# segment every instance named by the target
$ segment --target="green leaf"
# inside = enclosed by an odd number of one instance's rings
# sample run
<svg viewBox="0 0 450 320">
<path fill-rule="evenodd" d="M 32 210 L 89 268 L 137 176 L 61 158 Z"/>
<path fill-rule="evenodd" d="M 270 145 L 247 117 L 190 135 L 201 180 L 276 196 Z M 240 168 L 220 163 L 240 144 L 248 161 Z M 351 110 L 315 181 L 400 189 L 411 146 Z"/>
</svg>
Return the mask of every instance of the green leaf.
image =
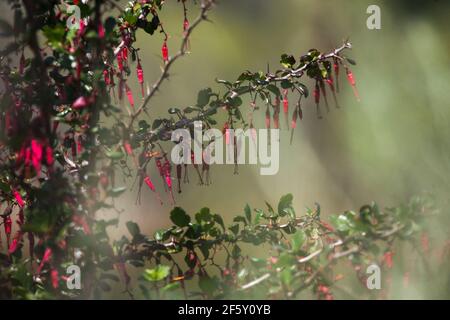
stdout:
<svg viewBox="0 0 450 320">
<path fill-rule="evenodd" d="M 114 188 L 108 191 L 108 195 L 112 197 L 117 197 L 126 191 L 126 187 L 118 187 Z"/>
<path fill-rule="evenodd" d="M 48 41 L 49 45 L 55 49 L 61 48 L 63 47 L 65 31 L 65 26 L 61 25 L 51 26 L 47 25 L 42 28 L 44 34 Z"/>
<path fill-rule="evenodd" d="M 242 216 L 236 216 L 235 218 L 234 216 L 233 222 L 239 223 L 240 222 L 244 223 L 244 225 L 247 225 L 247 220 Z"/>
<path fill-rule="evenodd" d="M 301 83 L 299 83 L 298 86 L 303 93 L 303 94 L 306 99 L 309 95 L 309 90 L 307 86 Z"/>
<path fill-rule="evenodd" d="M 229 87 L 233 86 L 232 85 L 232 83 L 226 80 L 224 80 L 216 78 L 215 81 L 218 83 L 224 84 Z"/>
<path fill-rule="evenodd" d="M 258 225 L 261 220 L 261 219 L 265 217 L 264 212 L 260 209 L 256 209 L 256 214 L 254 223 Z"/>
<path fill-rule="evenodd" d="M 162 288 L 161 287 L 161 292 L 167 292 L 174 291 L 180 288 L 181 284 L 180 282 L 173 282 L 168 284 Z"/>
<path fill-rule="evenodd" d="M 217 214 L 216 213 L 213 217 L 214 221 L 220 225 L 225 232 L 225 227 L 224 222 L 221 216 Z"/>
<path fill-rule="evenodd" d="M 281 94 L 281 93 L 278 87 L 272 84 L 269 84 L 267 87 L 267 89 L 271 92 L 276 96 L 280 96 Z"/>
<path fill-rule="evenodd" d="M 304 231 L 302 230 L 297 230 L 295 234 L 293 236 L 291 242 L 292 247 L 293 251 L 297 251 L 300 250 L 306 239 L 306 235 Z"/>
<path fill-rule="evenodd" d="M 171 114 L 176 114 L 181 111 L 179 110 L 181 109 L 176 108 L 172 107 L 174 108 L 169 108 L 168 113 Z"/>
<path fill-rule="evenodd" d="M 129 11 L 127 11 L 123 17 L 125 21 L 129 23 L 131 25 L 135 25 L 137 21 L 138 17 L 133 14 L 133 12 Z"/>
<path fill-rule="evenodd" d="M 239 224 L 234 224 L 233 226 L 229 227 L 229 230 L 235 235 L 237 235 L 239 231 Z"/>
<path fill-rule="evenodd" d="M 186 213 L 183 209 L 179 207 L 175 207 L 171 212 L 170 214 L 170 218 L 173 223 L 179 227 L 184 227 L 188 226 L 191 220 L 190 216 L 186 214 Z"/>
<path fill-rule="evenodd" d="M 211 249 L 212 245 L 209 243 L 205 242 L 199 246 L 199 248 L 203 255 L 205 260 L 207 260 L 209 257 L 209 250 Z"/>
<path fill-rule="evenodd" d="M 161 126 L 161 125 L 163 121 L 160 119 L 155 119 L 153 122 L 152 126 L 152 130 L 154 130 Z"/>
<path fill-rule="evenodd" d="M 234 246 L 231 253 L 232 258 L 237 259 L 240 257 L 242 249 L 241 251 L 241 249 L 238 245 L 234 245 Z"/>
<path fill-rule="evenodd" d="M 153 35 L 155 31 L 158 27 L 160 22 L 159 19 L 158 15 L 154 15 L 151 21 L 147 21 L 144 28 L 145 32 L 150 33 L 148 34 Z"/>
<path fill-rule="evenodd" d="M 281 57 L 280 63 L 286 68 L 291 68 L 296 62 L 295 58 L 291 55 L 283 54 Z"/>
<path fill-rule="evenodd" d="M 170 271 L 170 267 L 165 265 L 157 265 L 156 268 L 152 269 L 147 269 L 144 271 L 143 278 L 148 281 L 153 282 L 159 281 L 164 279 L 169 275 Z"/>
<path fill-rule="evenodd" d="M 128 230 L 133 237 L 141 234 L 140 229 L 137 223 L 131 222 L 133 221 L 128 221 L 126 224 L 126 226 Z"/>
<path fill-rule="evenodd" d="M 184 113 L 189 114 L 187 113 L 192 113 L 193 111 L 200 110 L 191 106 L 189 106 L 183 109 L 183 111 Z"/>
<path fill-rule="evenodd" d="M 249 205 L 247 203 L 244 209 L 245 216 L 248 222 L 251 224 L 252 222 L 251 209 Z"/>
<path fill-rule="evenodd" d="M 282 252 L 277 261 L 276 266 L 281 268 L 285 267 L 289 267 L 295 264 L 295 257 L 292 255 L 286 252 Z"/>
<path fill-rule="evenodd" d="M 332 225 L 339 231 L 344 232 L 348 231 L 354 227 L 354 223 L 345 215 L 343 214 L 341 214 L 337 216 L 335 215 L 330 216 L 330 218 L 329 218 Z"/>
<path fill-rule="evenodd" d="M 288 213 L 288 209 L 292 208 L 292 202 L 293 198 L 292 194 L 289 194 L 282 196 L 278 204 L 278 213 L 280 216 L 284 216 Z"/>
<path fill-rule="evenodd" d="M 288 89 L 292 87 L 294 85 L 288 80 L 282 80 L 280 84 L 280 86 L 284 89 Z"/>
<path fill-rule="evenodd" d="M 196 222 L 201 223 L 203 220 L 203 222 L 207 222 L 211 221 L 213 217 L 212 216 L 210 213 L 210 212 L 209 208 L 205 208 L 207 207 L 203 208 L 195 215 Z"/>
<path fill-rule="evenodd" d="M 209 103 L 212 92 L 211 88 L 205 88 L 207 89 L 200 90 L 198 94 L 197 101 L 197 106 L 199 107 L 203 107 L 207 105 Z"/>
<path fill-rule="evenodd" d="M 124 153 L 121 151 L 108 151 L 107 153 L 106 151 L 106 156 L 111 159 L 116 160 L 122 159 L 124 157 Z"/>
<path fill-rule="evenodd" d="M 242 99 L 238 96 L 237 96 L 233 98 L 228 98 L 227 101 L 228 104 L 233 107 L 237 107 L 241 106 L 243 102 L 242 103 Z"/>
<path fill-rule="evenodd" d="M 350 58 L 346 57 L 344 58 L 352 65 L 356 65 L 356 61 Z"/>
<path fill-rule="evenodd" d="M 164 241 L 169 239 L 170 235 L 170 231 L 163 229 L 159 229 L 161 230 L 158 230 L 154 233 L 154 237 L 156 241 Z"/>
<path fill-rule="evenodd" d="M 290 268 L 286 268 L 280 272 L 280 278 L 284 285 L 289 286 L 292 282 L 293 278 L 292 271 Z"/>
<path fill-rule="evenodd" d="M 140 120 L 138 125 L 140 130 L 146 130 L 150 128 L 150 125 L 146 122 L 148 121 L 142 120 Z"/>
</svg>

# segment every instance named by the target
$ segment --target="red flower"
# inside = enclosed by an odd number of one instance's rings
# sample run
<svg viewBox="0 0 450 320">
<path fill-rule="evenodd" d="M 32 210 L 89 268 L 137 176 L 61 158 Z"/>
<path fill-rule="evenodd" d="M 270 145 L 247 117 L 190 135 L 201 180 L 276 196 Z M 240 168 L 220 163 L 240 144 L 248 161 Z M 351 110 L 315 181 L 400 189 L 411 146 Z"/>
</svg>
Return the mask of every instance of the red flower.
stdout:
<svg viewBox="0 0 450 320">
<path fill-rule="evenodd" d="M 13 191 L 13 194 L 16 200 L 18 205 L 22 208 L 24 205 L 25 204 L 22 198 L 22 197 L 18 191 Z"/>
<path fill-rule="evenodd" d="M 150 189 L 154 192 L 155 192 L 155 188 L 154 185 L 151 180 L 150 177 L 146 176 L 144 179 L 144 181 Z"/>
<path fill-rule="evenodd" d="M 52 285 L 54 289 L 57 289 L 59 285 L 58 272 L 56 269 L 52 269 L 50 273 Z"/>
<path fill-rule="evenodd" d="M 164 41 L 161 51 L 162 51 L 162 54 L 164 62 L 168 62 L 169 58 L 168 47 L 167 48 L 167 43 L 168 42 Z"/>
<path fill-rule="evenodd" d="M 393 266 L 393 252 L 391 251 L 389 251 L 385 253 L 383 257 L 384 261 L 385 262 L 388 269 L 391 269 Z"/>
</svg>

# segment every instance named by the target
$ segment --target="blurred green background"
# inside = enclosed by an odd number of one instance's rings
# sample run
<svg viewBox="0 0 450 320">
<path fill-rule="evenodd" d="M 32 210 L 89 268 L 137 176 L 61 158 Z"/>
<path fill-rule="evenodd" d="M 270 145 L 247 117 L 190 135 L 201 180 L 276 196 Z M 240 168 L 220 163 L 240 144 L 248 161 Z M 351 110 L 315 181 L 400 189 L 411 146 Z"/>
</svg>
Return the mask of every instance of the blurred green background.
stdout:
<svg viewBox="0 0 450 320">
<path fill-rule="evenodd" d="M 280 114 L 281 135 L 280 170 L 276 176 L 259 176 L 259 166 L 240 166 L 238 175 L 233 175 L 233 166 L 211 166 L 212 186 L 198 186 L 195 171 L 190 167 L 190 186 L 183 185 L 183 193 L 175 196 L 177 204 L 193 215 L 200 207 L 209 206 L 213 212 L 222 214 L 228 222 L 248 203 L 253 207 L 263 207 L 265 200 L 275 205 L 282 194 L 294 194 L 294 206 L 299 213 L 304 207 L 320 203 L 324 216 L 350 209 L 357 210 L 360 206 L 373 200 L 383 206 L 396 205 L 423 191 L 431 191 L 447 199 L 450 183 L 450 30 L 449 26 L 450 0 L 429 1 L 325 0 L 221 0 L 210 14 L 211 23 L 204 23 L 192 34 L 191 53 L 174 64 L 169 82 L 164 83 L 149 108 L 151 120 L 167 114 L 167 108 L 195 105 L 198 91 L 206 87 L 219 88 L 214 78 L 233 80 L 246 69 L 254 71 L 279 68 L 280 54 L 287 53 L 298 57 L 311 48 L 327 51 L 337 47 L 348 37 L 355 48 L 346 54 L 358 62 L 353 70 L 362 101 L 357 103 L 344 75 L 340 78 L 341 92 L 338 97 L 342 109 L 336 110 L 330 98 L 331 111 L 321 120 L 317 119 L 313 99 L 309 97 L 303 104 L 304 118 L 295 131 L 293 145 L 289 145 L 290 131 L 286 130 L 284 119 Z M 117 205 L 125 210 L 121 217 L 121 223 L 131 220 L 140 223 L 142 231 L 150 234 L 160 228 L 170 225 L 169 214 L 171 207 L 168 195 L 163 195 L 166 204 L 161 206 L 151 192 L 145 189 L 141 205 L 135 205 L 136 190 L 130 191 Z M 149 36 L 141 31 L 138 41 L 146 80 L 151 84 L 160 76 L 162 35 Z M 160 16 L 169 35 L 168 47 L 172 55 L 179 47 L 182 35 L 183 9 L 177 1 L 168 1 Z M 371 3 L 381 7 L 381 30 L 370 30 L 366 28 L 367 8 Z M 188 0 L 188 15 L 191 22 L 198 13 L 198 7 Z M 260 111 L 255 117 L 255 127 L 264 127 L 264 111 Z M 421 292 L 402 292 L 401 297 L 421 298 Z M 153 166 L 151 174 L 161 191 L 162 184 Z M 112 231 L 115 237 L 121 236 L 126 230 L 122 227 Z M 135 97 L 139 96 L 137 81 L 132 78 Z M 244 100 L 243 115 L 249 108 L 249 100 Z M 442 232 L 448 233 L 448 226 L 443 225 Z M 101 215 L 111 216 L 112 212 L 102 212 Z M 295 96 L 291 96 L 291 107 Z M 305 82 L 311 87 L 312 81 Z"/>
<path fill-rule="evenodd" d="M 289 144 L 290 132 L 285 128 L 284 118 L 280 115 L 281 136 L 280 169 L 276 176 L 259 176 L 259 166 L 240 166 L 239 175 L 233 175 L 233 166 L 212 166 L 211 172 L 213 183 L 210 187 L 198 186 L 194 170 L 190 170 L 191 183 L 177 198 L 177 204 L 192 213 L 204 206 L 208 206 L 214 211 L 230 217 L 241 211 L 246 202 L 254 206 L 263 206 L 263 200 L 275 203 L 282 194 L 293 193 L 296 209 L 321 203 L 325 214 L 351 209 L 373 200 L 383 205 L 395 205 L 424 190 L 447 194 L 450 181 L 450 116 L 449 99 L 450 32 L 448 16 L 450 6 L 448 1 L 360 1 L 338 0 L 332 1 L 270 0 L 222 0 L 210 14 L 211 23 L 204 23 L 194 33 L 191 40 L 191 54 L 177 62 L 172 71 L 170 80 L 164 84 L 149 108 L 151 118 L 166 114 L 168 107 L 182 107 L 195 104 L 198 90 L 207 87 L 222 89 L 214 82 L 215 77 L 233 80 L 244 70 L 265 70 L 268 64 L 274 69 L 279 67 L 279 58 L 282 53 L 290 53 L 297 57 L 313 47 L 326 52 L 341 44 L 348 36 L 355 48 L 347 54 L 359 63 L 353 69 L 362 101 L 357 103 L 344 75 L 340 79 L 342 90 L 338 97 L 342 108 L 337 111 L 330 100 L 331 111 L 321 120 L 317 119 L 312 97 L 303 103 L 304 118 L 295 131 L 293 145 Z M 127 218 L 144 222 L 149 231 L 168 225 L 170 205 L 161 207 L 149 191 L 145 196 L 141 206 L 134 206 L 134 193 L 123 203 L 127 210 Z M 146 80 L 152 83 L 160 74 L 162 34 L 150 37 L 142 33 L 139 41 Z M 183 18 L 182 7 L 174 1 L 167 1 L 167 6 L 160 16 L 170 37 L 168 44 L 171 53 L 179 48 Z M 366 26 L 367 8 L 372 3 L 381 7 L 382 30 L 368 30 Z M 188 1 L 188 14 L 191 22 L 199 10 Z M 256 114 L 255 126 L 264 127 L 263 110 Z M 248 99 L 243 105 L 245 115 L 249 107 Z M 158 177 L 153 167 L 153 176 Z"/>
<path fill-rule="evenodd" d="M 280 55 L 284 52 L 298 57 L 312 47 L 326 52 L 341 44 L 343 39 L 349 38 L 355 47 L 347 54 L 359 63 L 353 69 L 362 101 L 357 104 L 343 73 L 341 79 L 341 92 L 338 97 L 342 109 L 336 110 L 330 102 L 331 110 L 322 120 L 317 119 L 313 99 L 309 97 L 303 104 L 304 118 L 295 131 L 293 145 L 289 144 L 290 133 L 285 127 L 284 118 L 280 115 L 281 135 L 280 170 L 276 176 L 259 176 L 259 166 L 240 166 L 238 175 L 233 175 L 233 166 L 212 166 L 211 172 L 213 183 L 210 187 L 198 186 L 195 172 L 190 168 L 191 182 L 176 199 L 177 204 L 192 214 L 205 205 L 229 220 L 248 203 L 253 207 L 264 207 L 264 200 L 275 204 L 282 194 L 292 193 L 297 211 L 320 202 L 325 216 L 350 209 L 356 210 L 363 204 L 374 201 L 383 206 L 396 205 L 423 191 L 431 191 L 447 199 L 450 183 L 450 72 L 450 54 L 449 1 L 377 1 L 321 0 L 313 1 L 291 0 L 222 0 L 210 14 L 211 23 L 204 23 L 194 33 L 191 40 L 191 54 L 179 61 L 172 70 L 171 77 L 151 104 L 149 115 L 153 118 L 166 114 L 168 107 L 182 107 L 195 104 L 198 91 L 206 87 L 220 89 L 214 78 L 233 80 L 244 70 L 266 70 L 268 63 L 272 69 L 278 68 Z M 146 190 L 141 206 L 134 206 L 135 193 L 131 192 L 121 204 L 126 209 L 122 221 L 132 220 L 140 222 L 144 231 L 150 233 L 169 224 L 170 205 L 160 206 L 152 194 Z M 139 42 L 141 47 L 146 80 L 152 83 L 160 74 L 162 34 L 150 38 L 142 32 Z M 167 8 L 160 14 L 171 37 L 168 42 L 170 53 L 179 48 L 183 18 L 182 7 L 174 1 L 167 1 Z M 370 30 L 366 28 L 367 8 L 371 3 L 381 7 L 381 30 Z M 410 298 L 422 298 L 422 292 L 411 289 L 396 292 L 393 297 Z M 257 127 L 264 127 L 264 110 L 256 114 L 255 123 Z M 193 20 L 198 10 L 189 2 L 189 19 Z M 245 100 L 243 114 L 247 113 L 249 101 Z M 448 234 L 448 226 L 442 226 L 441 232 Z M 157 177 L 156 168 L 152 168 L 152 177 Z M 117 231 L 117 236 L 124 232 L 122 228 Z"/>
</svg>

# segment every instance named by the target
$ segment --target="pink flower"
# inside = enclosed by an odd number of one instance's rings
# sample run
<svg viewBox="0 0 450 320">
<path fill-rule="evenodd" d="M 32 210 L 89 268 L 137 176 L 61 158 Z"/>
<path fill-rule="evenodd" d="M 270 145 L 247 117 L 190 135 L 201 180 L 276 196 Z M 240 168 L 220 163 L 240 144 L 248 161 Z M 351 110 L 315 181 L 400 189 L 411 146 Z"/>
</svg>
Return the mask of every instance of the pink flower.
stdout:
<svg viewBox="0 0 450 320">
<path fill-rule="evenodd" d="M 32 164 L 35 169 L 37 174 L 39 175 L 41 170 L 41 163 L 43 151 L 43 147 L 42 146 L 37 140 L 33 139 L 31 142 L 31 152 L 32 152 L 31 156 Z"/>
<path fill-rule="evenodd" d="M 54 289 L 57 289 L 59 284 L 58 283 L 59 279 L 58 281 L 58 271 L 56 269 L 52 269 L 51 272 L 51 279 L 52 285 Z"/>
<path fill-rule="evenodd" d="M 47 146 L 46 149 L 46 161 L 47 165 L 51 166 L 52 165 L 54 161 L 53 154 L 53 149 L 49 146 Z"/>
<path fill-rule="evenodd" d="M 10 254 L 14 253 L 17 249 L 19 243 L 19 239 L 18 238 L 14 238 L 10 246 L 8 251 Z"/>
<path fill-rule="evenodd" d="M 80 109 L 85 108 L 88 104 L 88 103 L 87 99 L 83 96 L 81 96 L 72 104 L 72 108 L 75 109 Z"/>
<path fill-rule="evenodd" d="M 22 197 L 18 191 L 13 191 L 13 194 L 16 200 L 18 205 L 22 208 L 24 206 L 24 202 L 22 198 Z"/>
<path fill-rule="evenodd" d="M 100 38 L 104 38 L 105 36 L 105 30 L 102 24 L 103 23 L 99 23 L 98 30 L 98 34 Z"/>
<path fill-rule="evenodd" d="M 155 191 L 155 189 L 154 185 L 151 180 L 150 177 L 148 177 L 148 176 L 144 178 L 144 181 L 147 185 L 152 191 Z"/>
<path fill-rule="evenodd" d="M 43 257 L 37 271 L 38 274 L 40 274 L 44 266 L 50 259 L 52 255 L 52 250 L 50 248 L 46 248 L 45 252 L 44 253 Z"/>
</svg>

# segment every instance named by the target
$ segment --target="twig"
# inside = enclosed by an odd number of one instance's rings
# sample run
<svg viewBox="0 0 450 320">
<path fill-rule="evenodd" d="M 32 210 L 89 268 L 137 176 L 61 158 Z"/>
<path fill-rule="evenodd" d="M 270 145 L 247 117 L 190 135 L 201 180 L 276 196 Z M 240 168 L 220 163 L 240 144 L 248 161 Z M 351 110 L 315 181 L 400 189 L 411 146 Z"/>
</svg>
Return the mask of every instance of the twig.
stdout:
<svg viewBox="0 0 450 320">
<path fill-rule="evenodd" d="M 246 290 L 262 282 L 270 277 L 270 273 L 267 273 L 262 276 L 240 287 L 241 290 Z"/>
<path fill-rule="evenodd" d="M 207 11 L 211 8 L 215 1 L 216 0 L 204 0 L 201 5 L 201 11 L 199 15 L 185 32 L 184 36 L 182 41 L 180 50 L 172 57 L 169 60 L 163 67 L 162 72 L 160 76 L 157 80 L 152 86 L 149 93 L 141 105 L 132 116 L 129 124 L 127 129 L 130 129 L 135 119 L 144 111 L 148 104 L 160 87 L 163 82 L 168 76 L 169 71 L 174 62 L 186 54 L 186 45 L 193 30 L 203 21 L 207 19 Z"/>
</svg>

